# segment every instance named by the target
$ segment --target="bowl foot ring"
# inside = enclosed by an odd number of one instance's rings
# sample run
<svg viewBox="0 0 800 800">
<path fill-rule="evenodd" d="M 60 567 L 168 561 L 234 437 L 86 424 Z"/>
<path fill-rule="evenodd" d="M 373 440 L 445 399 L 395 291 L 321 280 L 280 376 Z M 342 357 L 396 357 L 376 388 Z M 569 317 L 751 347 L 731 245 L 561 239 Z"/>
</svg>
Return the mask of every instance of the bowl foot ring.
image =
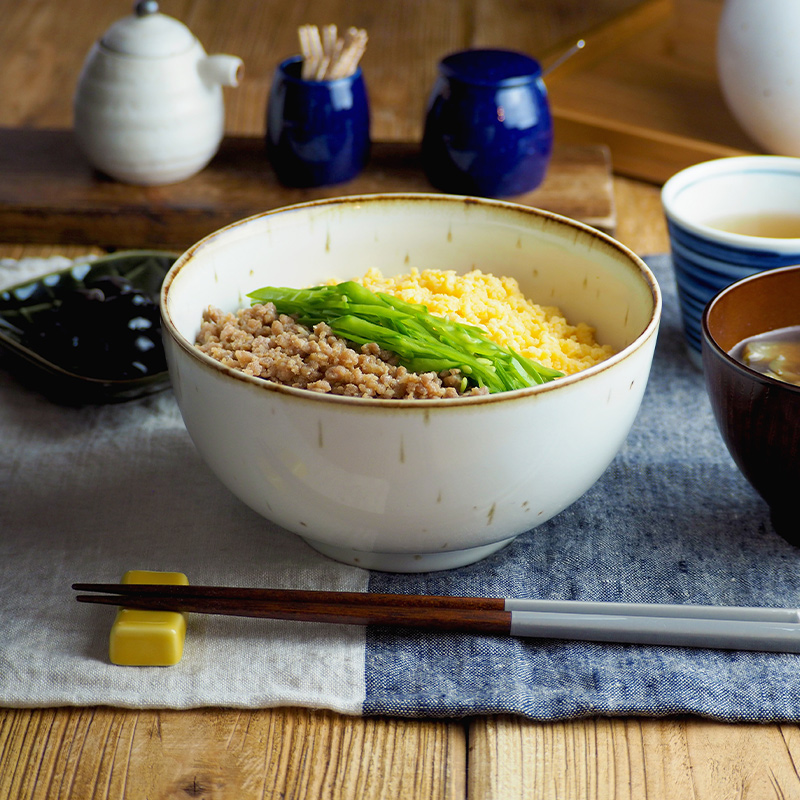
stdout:
<svg viewBox="0 0 800 800">
<path fill-rule="evenodd" d="M 322 554 L 336 561 L 370 570 L 400 573 L 416 573 L 452 569 L 472 564 L 480 561 L 511 543 L 517 537 L 511 537 L 492 544 L 459 550 L 425 553 L 390 553 L 363 551 L 335 546 L 315 540 L 303 537 L 307 544 Z"/>
</svg>

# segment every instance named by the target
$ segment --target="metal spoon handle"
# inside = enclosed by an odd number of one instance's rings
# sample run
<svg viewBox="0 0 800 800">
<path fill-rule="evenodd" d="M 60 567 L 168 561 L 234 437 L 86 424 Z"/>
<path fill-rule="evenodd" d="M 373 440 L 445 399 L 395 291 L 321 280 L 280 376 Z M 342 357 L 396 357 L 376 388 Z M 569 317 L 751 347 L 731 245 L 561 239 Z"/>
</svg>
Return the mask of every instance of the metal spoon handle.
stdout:
<svg viewBox="0 0 800 800">
<path fill-rule="evenodd" d="M 585 41 L 581 39 L 567 51 L 560 56 L 551 64 L 542 71 L 542 79 L 562 64 L 585 46 Z"/>
</svg>

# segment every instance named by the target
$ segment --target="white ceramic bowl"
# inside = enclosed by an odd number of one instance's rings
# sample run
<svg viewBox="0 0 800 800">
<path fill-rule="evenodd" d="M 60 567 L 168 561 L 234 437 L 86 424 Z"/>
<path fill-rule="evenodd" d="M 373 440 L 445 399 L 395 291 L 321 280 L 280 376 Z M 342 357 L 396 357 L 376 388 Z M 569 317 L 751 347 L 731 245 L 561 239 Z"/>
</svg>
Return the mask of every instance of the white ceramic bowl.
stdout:
<svg viewBox="0 0 800 800">
<path fill-rule="evenodd" d="M 448 569 L 477 561 L 559 513 L 594 485 L 624 441 L 637 413 L 649 374 L 661 311 L 660 291 L 651 272 L 639 258 L 605 234 L 553 214 L 505 202 L 444 195 L 367 195 L 312 202 L 257 215 L 211 234 L 180 257 L 164 281 L 161 299 L 167 357 L 174 389 L 187 428 L 199 452 L 224 484 L 249 506 L 332 558 L 367 568 L 398 572 Z M 619 351 L 608 360 L 581 373 L 539 387 L 494 395 L 446 400 L 402 401 L 336 397 L 276 385 L 230 370 L 193 347 L 203 310 L 211 303 L 229 312 L 248 304 L 246 293 L 266 285 L 306 286 L 332 278 L 345 280 L 362 274 L 372 266 L 391 276 L 413 267 L 481 271 L 517 277 L 523 291 L 536 302 L 559 305 L 570 320 L 594 324 L 599 339 Z"/>
</svg>

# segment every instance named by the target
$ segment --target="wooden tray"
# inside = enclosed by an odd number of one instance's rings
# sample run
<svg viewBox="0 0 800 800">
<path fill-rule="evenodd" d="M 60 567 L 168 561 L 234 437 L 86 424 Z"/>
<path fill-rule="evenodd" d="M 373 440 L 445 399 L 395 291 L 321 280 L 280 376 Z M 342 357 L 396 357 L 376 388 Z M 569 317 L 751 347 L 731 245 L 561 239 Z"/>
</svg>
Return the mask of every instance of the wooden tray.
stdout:
<svg viewBox="0 0 800 800">
<path fill-rule="evenodd" d="M 715 54 L 716 31 L 723 0 L 648 0 L 585 37 L 586 47 L 548 77 L 547 82 L 555 124 L 556 140 L 562 143 L 604 143 L 610 147 L 615 173 L 660 183 L 683 168 L 713 158 L 762 152 L 761 148 L 744 133 L 727 108 L 717 81 Z"/>
<path fill-rule="evenodd" d="M 209 167 L 190 179 L 170 186 L 152 187 L 129 186 L 107 179 L 92 169 L 78 150 L 71 131 L 0 129 L 0 227 L 3 240 L 10 243 L 47 243 L 96 245 L 102 247 L 161 247 L 183 249 L 217 229 L 236 220 L 277 207 L 323 197 L 382 192 L 433 192 L 419 165 L 417 144 L 375 143 L 369 165 L 363 173 L 348 184 L 312 190 L 285 189 L 278 183 L 266 157 L 263 139 L 252 137 L 228 137 Z M 537 190 L 513 200 L 575 218 L 611 233 L 616 227 L 609 150 L 598 145 L 559 146 L 554 153 L 546 180 Z"/>
</svg>

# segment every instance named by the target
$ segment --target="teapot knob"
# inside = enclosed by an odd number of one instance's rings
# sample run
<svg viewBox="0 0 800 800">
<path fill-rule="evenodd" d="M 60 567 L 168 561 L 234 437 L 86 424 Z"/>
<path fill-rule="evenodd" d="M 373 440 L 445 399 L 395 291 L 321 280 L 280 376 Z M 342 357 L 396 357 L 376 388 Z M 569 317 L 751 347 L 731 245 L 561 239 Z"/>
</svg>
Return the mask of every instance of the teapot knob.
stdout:
<svg viewBox="0 0 800 800">
<path fill-rule="evenodd" d="M 157 0 L 138 0 L 134 6 L 134 12 L 137 17 L 141 17 L 157 13 L 159 9 Z"/>
</svg>

